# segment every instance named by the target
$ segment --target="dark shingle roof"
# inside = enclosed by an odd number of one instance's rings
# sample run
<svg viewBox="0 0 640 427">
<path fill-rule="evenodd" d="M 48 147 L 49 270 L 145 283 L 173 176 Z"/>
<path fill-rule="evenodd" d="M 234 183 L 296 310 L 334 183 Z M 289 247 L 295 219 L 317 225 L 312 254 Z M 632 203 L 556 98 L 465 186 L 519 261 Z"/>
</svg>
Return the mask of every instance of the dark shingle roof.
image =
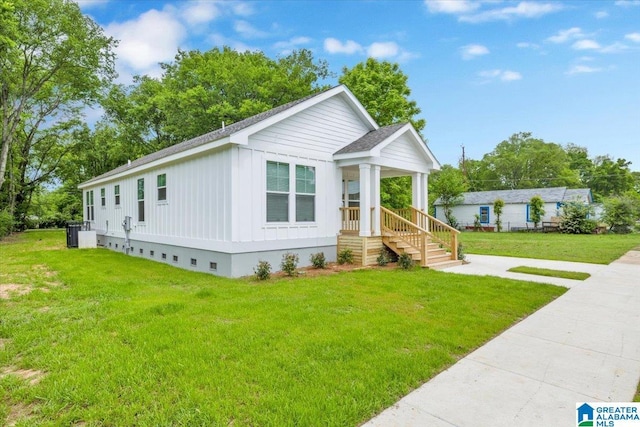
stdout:
<svg viewBox="0 0 640 427">
<path fill-rule="evenodd" d="M 556 187 L 552 188 L 521 189 L 513 190 L 500 190 L 463 193 L 463 200 L 461 204 L 468 205 L 482 205 L 493 204 L 496 199 L 502 199 L 507 204 L 529 203 L 532 197 L 539 196 L 546 202 L 560 202 L 575 201 L 576 197 L 579 197 L 581 201 L 589 201 L 590 189 L 568 189 L 565 187 Z M 440 199 L 437 199 L 434 204 L 437 205 L 441 204 Z"/>
<path fill-rule="evenodd" d="M 357 140 L 342 148 L 334 154 L 339 154 L 356 153 L 370 150 L 385 140 L 399 129 L 406 125 L 406 123 L 402 123 L 383 127 L 369 132 Z"/>
<path fill-rule="evenodd" d="M 187 150 L 224 138 L 287 110 L 299 104 L 335 88 L 331 88 L 324 91 L 318 92 L 297 100 L 274 108 L 216 130 L 179 143 L 137 159 L 132 161 L 130 165 L 126 164 L 91 179 L 81 184 L 82 185 L 88 184 L 92 182 L 115 175 L 120 173 Z"/>
</svg>

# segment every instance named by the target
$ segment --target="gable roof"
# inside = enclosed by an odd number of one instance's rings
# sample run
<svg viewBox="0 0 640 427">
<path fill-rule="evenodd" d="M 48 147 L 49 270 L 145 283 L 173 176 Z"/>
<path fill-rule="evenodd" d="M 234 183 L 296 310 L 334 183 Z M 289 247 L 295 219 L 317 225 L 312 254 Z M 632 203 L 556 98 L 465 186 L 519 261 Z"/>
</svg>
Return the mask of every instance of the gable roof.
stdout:
<svg viewBox="0 0 640 427">
<path fill-rule="evenodd" d="M 357 140 L 337 151 L 335 155 L 368 151 L 383 142 L 394 133 L 405 125 L 405 123 L 397 124 L 383 127 L 369 132 Z"/>
<path fill-rule="evenodd" d="M 124 173 L 132 172 L 139 168 L 181 153 L 187 152 L 214 142 L 220 142 L 210 148 L 230 143 L 237 143 L 238 141 L 230 141 L 232 137 L 239 136 L 239 141 L 246 139 L 247 135 L 240 135 L 257 127 L 256 131 L 267 126 L 273 121 L 281 120 L 300 110 L 330 97 L 341 94 L 350 99 L 354 108 L 371 129 L 375 130 L 379 127 L 345 85 L 340 85 L 331 88 L 282 105 L 213 131 L 182 142 L 144 156 L 89 180 L 78 186 L 82 188 L 111 177 Z"/>
<path fill-rule="evenodd" d="M 583 189 L 568 189 L 565 187 L 554 187 L 552 188 L 540 188 L 528 189 L 506 190 L 499 190 L 475 192 L 467 192 L 462 194 L 462 199 L 461 205 L 489 205 L 494 203 L 498 199 L 502 199 L 507 204 L 528 204 L 533 196 L 540 196 L 545 203 L 576 201 L 574 200 L 578 199 L 584 202 L 592 203 L 591 190 L 587 188 Z M 434 203 L 434 205 L 442 205 L 439 198 Z"/>
</svg>

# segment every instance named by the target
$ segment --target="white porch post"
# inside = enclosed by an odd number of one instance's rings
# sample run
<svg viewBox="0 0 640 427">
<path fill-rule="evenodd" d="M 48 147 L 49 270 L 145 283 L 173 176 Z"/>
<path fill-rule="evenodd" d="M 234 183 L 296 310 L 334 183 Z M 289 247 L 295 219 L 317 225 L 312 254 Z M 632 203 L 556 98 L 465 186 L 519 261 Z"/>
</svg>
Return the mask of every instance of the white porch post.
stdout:
<svg viewBox="0 0 640 427">
<path fill-rule="evenodd" d="M 423 175 L 422 173 L 422 205 L 418 208 L 422 210 L 426 213 L 428 213 L 428 173 L 424 173 Z"/>
<path fill-rule="evenodd" d="M 359 164 L 360 206 L 360 227 L 359 236 L 371 236 L 371 214 L 370 210 L 371 206 L 371 164 Z"/>
<path fill-rule="evenodd" d="M 417 209 L 421 209 L 423 189 L 422 188 L 422 174 L 418 172 L 412 175 L 412 206 Z"/>
<path fill-rule="evenodd" d="M 343 226 L 343 212 L 341 209 L 342 207 L 349 206 L 345 202 L 342 197 L 343 193 L 345 198 L 348 198 L 345 187 L 344 178 L 343 167 L 336 167 L 335 175 L 336 177 L 335 190 L 337 195 L 336 200 L 336 214 L 337 233 L 335 234 L 340 234 Z"/>
<path fill-rule="evenodd" d="M 381 236 L 380 211 L 380 205 L 381 201 L 380 190 L 380 165 L 373 165 L 371 172 L 372 186 L 371 199 L 374 206 L 373 217 L 372 216 L 373 226 L 373 236 Z"/>
</svg>

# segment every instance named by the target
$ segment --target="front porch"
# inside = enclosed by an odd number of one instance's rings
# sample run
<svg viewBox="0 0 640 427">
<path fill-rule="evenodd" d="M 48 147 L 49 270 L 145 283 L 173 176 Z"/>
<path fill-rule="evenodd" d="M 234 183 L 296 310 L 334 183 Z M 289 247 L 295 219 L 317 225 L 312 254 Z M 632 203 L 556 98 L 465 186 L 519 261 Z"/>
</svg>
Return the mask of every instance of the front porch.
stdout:
<svg viewBox="0 0 640 427">
<path fill-rule="evenodd" d="M 458 237 L 459 231 L 423 212 L 413 207 L 396 210 L 390 210 L 379 206 L 380 216 L 379 233 L 376 233 L 376 228 L 373 222 L 369 221 L 371 225 L 368 236 L 360 232 L 362 224 L 368 222 L 362 220 L 362 211 L 360 207 L 341 208 L 342 227 L 338 239 L 338 252 L 344 249 L 350 249 L 353 254 L 355 264 L 363 266 L 375 265 L 382 249 L 386 247 L 398 255 L 408 253 L 419 266 L 437 269 L 462 263 L 458 259 Z M 377 209 L 373 207 L 369 212 L 372 217 Z"/>
</svg>

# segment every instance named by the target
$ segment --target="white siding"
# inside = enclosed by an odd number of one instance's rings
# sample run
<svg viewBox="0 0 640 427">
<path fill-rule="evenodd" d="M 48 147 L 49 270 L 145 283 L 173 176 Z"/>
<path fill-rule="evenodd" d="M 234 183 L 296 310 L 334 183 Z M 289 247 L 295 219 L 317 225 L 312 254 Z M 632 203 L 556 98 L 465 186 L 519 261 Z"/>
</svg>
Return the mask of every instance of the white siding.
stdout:
<svg viewBox="0 0 640 427">
<path fill-rule="evenodd" d="M 406 134 L 400 137 L 381 150 L 381 157 L 387 161 L 392 161 L 409 169 L 410 170 L 421 170 L 424 166 L 424 152 L 418 149 Z"/>
<path fill-rule="evenodd" d="M 334 153 L 344 146 L 356 140 L 370 131 L 342 97 L 334 96 L 299 113 L 250 136 L 250 148 L 266 151 L 275 150 L 279 153 L 296 154 L 313 157 L 318 159 L 331 160 Z"/>
<path fill-rule="evenodd" d="M 501 216 L 502 227 L 504 231 L 508 231 L 510 227 L 533 227 L 533 222 L 527 222 L 527 203 L 522 204 L 508 204 L 504 206 Z M 480 214 L 480 206 L 489 206 L 489 225 L 495 226 L 496 216 L 493 207 L 493 203 L 488 205 L 460 205 L 452 208 L 452 212 L 461 227 L 469 226 L 473 226 L 476 214 Z M 545 213 L 541 221 L 551 221 L 551 217 L 559 216 L 562 212 L 561 209 L 557 209 L 556 202 L 544 204 Z M 436 206 L 436 218 L 445 222 L 444 209 L 442 206 Z"/>
</svg>

